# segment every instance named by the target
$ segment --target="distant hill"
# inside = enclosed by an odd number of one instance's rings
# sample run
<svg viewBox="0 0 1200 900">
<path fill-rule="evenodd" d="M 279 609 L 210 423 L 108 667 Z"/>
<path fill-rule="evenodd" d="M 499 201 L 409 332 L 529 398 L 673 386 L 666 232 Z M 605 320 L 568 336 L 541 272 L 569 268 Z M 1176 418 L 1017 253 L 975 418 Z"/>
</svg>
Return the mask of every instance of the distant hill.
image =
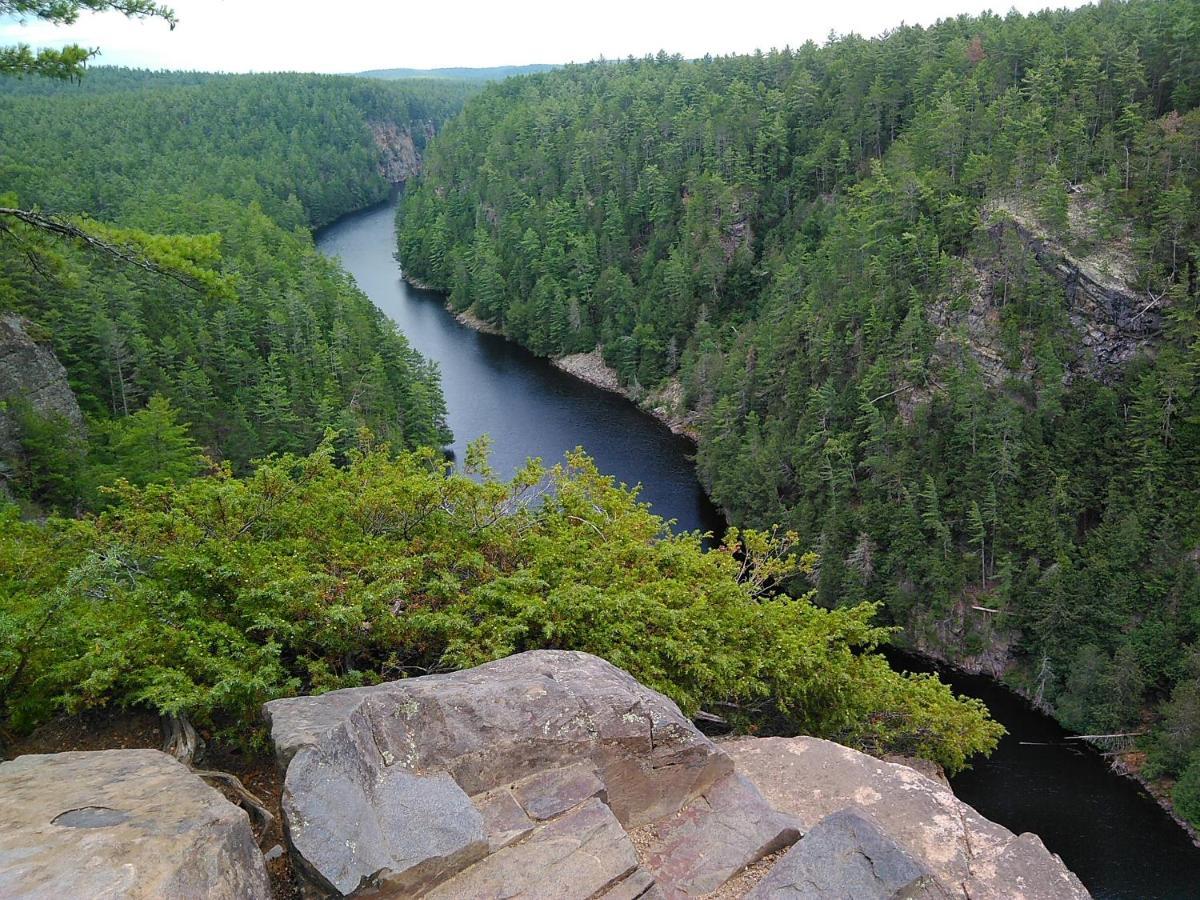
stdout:
<svg viewBox="0 0 1200 900">
<path fill-rule="evenodd" d="M 513 76 L 544 72 L 560 67 L 554 64 L 528 64 L 530 65 L 486 67 L 475 68 L 469 67 L 458 67 L 423 69 L 403 68 L 371 70 L 355 73 L 360 76 L 380 79 L 429 78 L 460 79 L 478 81 L 500 80 Z"/>
</svg>

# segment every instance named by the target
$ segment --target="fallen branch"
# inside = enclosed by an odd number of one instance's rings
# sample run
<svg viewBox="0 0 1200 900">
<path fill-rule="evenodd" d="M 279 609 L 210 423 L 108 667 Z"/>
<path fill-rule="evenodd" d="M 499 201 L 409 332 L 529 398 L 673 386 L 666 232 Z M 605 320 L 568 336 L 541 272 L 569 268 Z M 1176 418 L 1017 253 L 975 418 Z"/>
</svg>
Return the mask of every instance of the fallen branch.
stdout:
<svg viewBox="0 0 1200 900">
<path fill-rule="evenodd" d="M 1152 291 L 1148 291 L 1151 298 L 1150 302 L 1145 305 L 1130 321 L 1135 323 L 1143 315 L 1152 308 L 1157 307 L 1167 292 L 1165 290 L 1156 297 Z"/>
</svg>

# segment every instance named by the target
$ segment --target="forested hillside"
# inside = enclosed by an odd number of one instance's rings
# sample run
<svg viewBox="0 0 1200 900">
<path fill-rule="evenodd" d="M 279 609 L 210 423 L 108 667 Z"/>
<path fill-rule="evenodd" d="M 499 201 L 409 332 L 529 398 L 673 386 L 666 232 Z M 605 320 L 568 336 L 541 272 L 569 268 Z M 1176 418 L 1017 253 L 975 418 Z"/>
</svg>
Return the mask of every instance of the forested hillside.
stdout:
<svg viewBox="0 0 1200 900">
<path fill-rule="evenodd" d="M 239 468 L 267 452 L 311 451 L 327 427 L 338 427 L 350 441 L 361 424 L 400 446 L 439 444 L 446 439 L 438 375 L 338 268 L 315 251 L 309 229 L 388 196 L 391 186 L 380 170 L 389 139 L 418 155 L 441 122 L 459 107 L 468 89 L 456 83 L 380 83 L 326 76 L 213 76 L 98 69 L 86 75 L 82 85 L 4 79 L 0 102 L 0 207 L 33 208 L 42 215 L 79 218 L 86 230 L 159 264 L 157 273 L 10 219 L 0 235 L 0 308 L 32 319 L 64 365 L 83 411 L 91 420 L 89 447 L 58 424 L 19 408 L 25 452 L 7 479 L 17 494 L 39 503 L 63 507 L 98 502 L 97 488 L 118 473 L 145 480 L 155 473 L 121 458 L 132 430 L 163 432 L 175 423 L 186 425 L 190 440 L 173 450 L 185 470 L 197 466 L 192 442 Z M 168 402 L 146 406 L 158 394 Z"/>
<path fill-rule="evenodd" d="M 1175 797 L 1182 812 L 1200 822 L 1200 425 L 1197 243 L 1200 232 L 1200 9 L 1188 0 L 1143 0 L 1031 15 L 968 17 L 766 54 L 691 61 L 668 57 L 577 66 L 489 86 L 440 134 L 401 212 L 400 252 L 407 271 L 541 354 L 558 355 L 597 347 L 634 393 L 669 387 L 699 424 L 699 469 L 713 496 L 738 524 L 784 524 L 821 555 L 813 583 L 828 606 L 879 597 L 916 646 L 1005 675 L 1073 727 L 1093 733 L 1142 730 L 1145 709 L 1155 713 L 1148 772 L 1183 776 Z"/>
</svg>

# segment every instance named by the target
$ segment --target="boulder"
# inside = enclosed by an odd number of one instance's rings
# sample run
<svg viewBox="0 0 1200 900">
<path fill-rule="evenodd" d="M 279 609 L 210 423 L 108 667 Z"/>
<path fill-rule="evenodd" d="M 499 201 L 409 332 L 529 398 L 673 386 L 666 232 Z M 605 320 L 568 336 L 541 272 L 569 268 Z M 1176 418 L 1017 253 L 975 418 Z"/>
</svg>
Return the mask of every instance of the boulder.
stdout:
<svg viewBox="0 0 1200 900">
<path fill-rule="evenodd" d="M 888 763 L 828 741 L 806 737 L 789 738 L 745 738 L 724 742 L 721 747 L 732 757 L 738 770 L 754 783 L 766 800 L 778 809 L 796 816 L 807 833 L 827 816 L 853 806 L 865 812 L 893 843 L 936 877 L 941 888 L 953 897 L 968 896 L 975 900 L 1073 900 L 1090 896 L 1080 881 L 1034 834 L 1017 835 L 986 819 L 953 795 L 949 788 L 922 775 L 907 766 Z"/>
<path fill-rule="evenodd" d="M 746 895 L 746 900 L 950 900 L 931 872 L 897 845 L 870 819 L 856 810 L 848 808 L 825 817 L 772 867 L 767 876 Z"/>
<path fill-rule="evenodd" d="M 733 771 L 731 760 L 689 722 L 672 702 L 596 656 L 568 651 L 533 651 L 463 671 L 268 703 L 266 707 L 278 758 L 286 770 L 282 808 L 296 869 L 318 890 L 347 894 L 374 887 L 417 895 L 469 869 L 480 885 L 513 860 L 568 872 L 592 863 L 559 859 L 558 852 L 585 853 L 610 830 L 599 825 L 597 806 L 607 810 L 626 845 L 625 831 L 672 815 Z M 596 892 L 630 873 L 637 859 L 619 872 L 605 865 Z M 564 822 L 587 825 L 583 837 L 564 836 Z"/>
<path fill-rule="evenodd" d="M 596 656 L 571 651 L 532 651 L 463 671 L 268 703 L 265 710 L 285 778 L 282 807 L 290 853 L 311 894 L 453 898 L 605 898 L 609 900 L 680 900 L 711 894 L 739 897 L 767 870 L 758 897 L 827 896 L 1031 900 L 1087 897 L 1077 879 L 1031 835 L 1016 837 L 955 799 L 949 788 L 906 766 L 883 762 L 825 741 L 810 739 L 739 739 L 716 745 L 696 729 L 672 702 Z"/>
<path fill-rule="evenodd" d="M 61 417 L 68 422 L 73 433 L 82 438 L 85 432 L 84 417 L 68 382 L 67 373 L 51 349 L 31 336 L 32 326 L 29 321 L 10 313 L 0 314 L 0 458 L 12 459 L 20 453 L 20 434 L 19 427 L 7 407 L 11 401 L 20 401 L 36 414 L 46 417 Z"/>
<path fill-rule="evenodd" d="M 703 796 L 686 805 L 679 813 L 653 826 L 649 849 L 645 852 L 646 865 L 664 894 L 670 898 L 696 897 L 712 892 L 747 867 L 770 853 L 795 843 L 801 837 L 797 820 L 773 809 L 748 779 L 733 773 L 710 787 Z"/>
<path fill-rule="evenodd" d="M 371 740 L 369 730 L 346 723 L 332 730 L 324 741 L 297 754 L 288 769 L 282 803 L 286 831 L 296 866 L 310 882 L 325 891 L 348 895 L 361 887 L 382 888 L 414 895 L 486 855 L 489 847 L 483 816 L 463 790 L 445 772 L 419 773 L 384 764 Z"/>
<path fill-rule="evenodd" d="M 268 900 L 272 893 L 263 859 L 246 814 L 175 759 L 157 750 L 111 750 L 22 756 L 0 765 L 0 896 L 60 900 L 64 898 L 139 898 L 169 900 L 202 897 L 216 900 Z"/>
</svg>

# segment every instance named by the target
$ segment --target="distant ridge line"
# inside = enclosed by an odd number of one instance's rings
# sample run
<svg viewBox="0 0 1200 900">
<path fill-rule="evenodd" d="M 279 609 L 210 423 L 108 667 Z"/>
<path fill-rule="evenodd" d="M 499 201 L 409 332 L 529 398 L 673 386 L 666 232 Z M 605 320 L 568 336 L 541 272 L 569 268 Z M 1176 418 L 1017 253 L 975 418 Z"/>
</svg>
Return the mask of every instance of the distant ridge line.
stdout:
<svg viewBox="0 0 1200 900">
<path fill-rule="evenodd" d="M 500 80 L 511 76 L 540 73 L 561 67 L 561 64 L 528 64 L 523 65 L 484 67 L 450 67 L 423 69 L 405 68 L 376 69 L 353 73 L 360 77 L 383 79 L 422 78 L 430 78 L 476 80 Z"/>
</svg>

